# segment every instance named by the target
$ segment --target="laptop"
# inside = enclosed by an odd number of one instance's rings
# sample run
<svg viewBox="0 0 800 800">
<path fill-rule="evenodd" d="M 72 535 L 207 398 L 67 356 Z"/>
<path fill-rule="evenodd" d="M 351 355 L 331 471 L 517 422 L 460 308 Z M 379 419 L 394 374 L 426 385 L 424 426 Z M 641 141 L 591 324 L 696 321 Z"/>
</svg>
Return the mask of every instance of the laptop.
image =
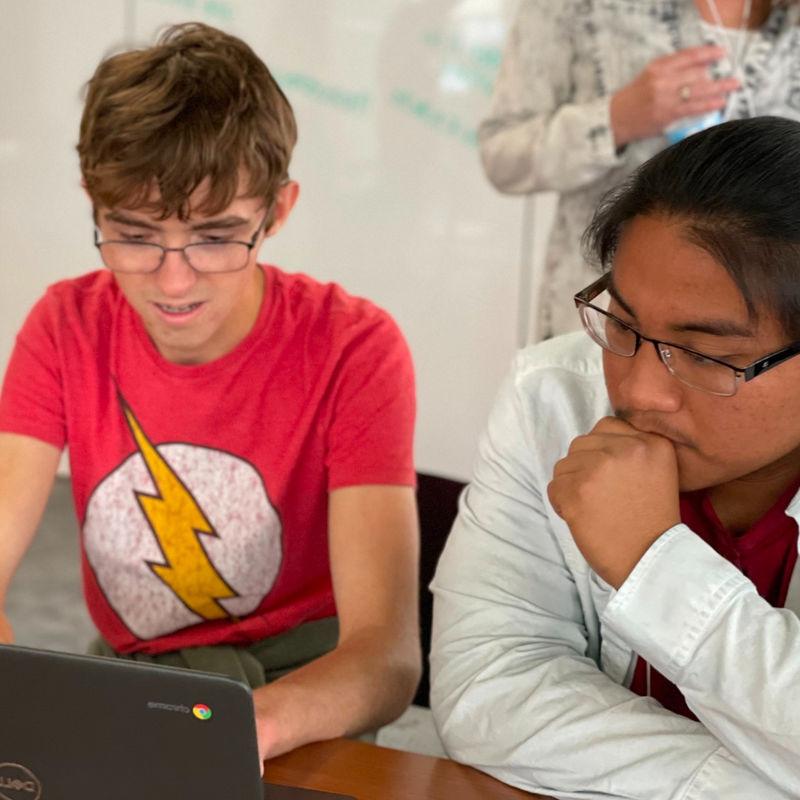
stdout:
<svg viewBox="0 0 800 800">
<path fill-rule="evenodd" d="M 340 795 L 263 783 L 260 773 L 253 705 L 249 688 L 225 676 L 121 660 L 68 654 L 0 644 L 0 800 L 221 800 L 353 800 Z"/>
</svg>

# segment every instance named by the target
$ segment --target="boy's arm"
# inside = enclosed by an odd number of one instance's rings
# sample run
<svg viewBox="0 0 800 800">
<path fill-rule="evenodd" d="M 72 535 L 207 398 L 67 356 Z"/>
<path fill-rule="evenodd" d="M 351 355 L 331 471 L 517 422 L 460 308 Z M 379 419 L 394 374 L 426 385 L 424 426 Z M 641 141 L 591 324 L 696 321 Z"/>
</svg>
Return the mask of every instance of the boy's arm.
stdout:
<svg viewBox="0 0 800 800">
<path fill-rule="evenodd" d="M 618 590 L 602 615 L 610 628 L 679 687 L 696 716 L 739 760 L 795 797 L 800 791 L 800 622 L 793 611 L 771 608 L 741 571 L 680 523 L 677 458 L 674 445 L 664 437 L 641 432 L 621 419 L 603 418 L 589 434 L 575 438 L 566 457 L 557 464 L 548 491 L 554 509 L 567 521 L 575 541 L 593 570 Z"/>
<path fill-rule="evenodd" d="M 13 632 L 4 611 L 5 597 L 13 575 L 33 538 L 51 490 L 60 456 L 59 450 L 54 446 L 30 437 L 8 433 L 0 433 L 0 643 L 10 643 L 13 639 Z"/>
<path fill-rule="evenodd" d="M 750 580 L 685 526 L 680 524 L 663 534 L 649 549 L 606 608 L 603 616 L 610 628 L 681 689 L 689 707 L 712 734 L 741 762 L 782 788 L 785 796 L 800 797 L 800 621 L 794 611 L 773 607 L 759 595 Z"/>
<path fill-rule="evenodd" d="M 271 758 L 306 743 L 372 730 L 396 718 L 411 701 L 420 676 L 421 662 L 418 628 L 418 526 L 414 490 L 407 486 L 373 486 L 344 487 L 330 492 L 329 529 L 331 569 L 340 630 L 339 643 L 334 650 L 307 665 L 254 692 L 261 758 Z"/>
</svg>

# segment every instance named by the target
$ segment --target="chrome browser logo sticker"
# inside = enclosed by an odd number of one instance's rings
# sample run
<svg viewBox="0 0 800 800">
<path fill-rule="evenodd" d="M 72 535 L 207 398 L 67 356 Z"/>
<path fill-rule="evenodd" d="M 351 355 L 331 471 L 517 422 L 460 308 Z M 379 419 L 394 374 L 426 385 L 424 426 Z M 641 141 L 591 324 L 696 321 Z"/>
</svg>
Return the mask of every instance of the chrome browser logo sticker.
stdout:
<svg viewBox="0 0 800 800">
<path fill-rule="evenodd" d="M 200 720 L 204 721 L 209 720 L 212 716 L 212 711 L 207 705 L 203 704 L 197 704 L 193 706 L 192 711 L 195 717 Z"/>
</svg>

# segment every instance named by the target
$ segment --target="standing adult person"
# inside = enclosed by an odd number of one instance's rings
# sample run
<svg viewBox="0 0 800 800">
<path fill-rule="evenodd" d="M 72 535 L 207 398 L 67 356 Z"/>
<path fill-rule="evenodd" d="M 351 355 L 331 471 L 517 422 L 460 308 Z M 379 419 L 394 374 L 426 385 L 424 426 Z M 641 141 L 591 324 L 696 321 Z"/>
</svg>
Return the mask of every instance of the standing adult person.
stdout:
<svg viewBox="0 0 800 800">
<path fill-rule="evenodd" d="M 580 255 L 580 237 L 602 195 L 620 182 L 635 168 L 683 133 L 728 119 L 768 114 L 800 119 L 800 8 L 786 0 L 564 0 L 522 0 L 495 88 L 490 113 L 479 129 L 481 158 L 488 177 L 499 190 L 512 195 L 552 190 L 561 194 L 537 295 L 531 300 L 535 315 L 529 338 L 534 341 L 574 329 L 577 324 L 571 296 L 592 278 Z"/>
</svg>

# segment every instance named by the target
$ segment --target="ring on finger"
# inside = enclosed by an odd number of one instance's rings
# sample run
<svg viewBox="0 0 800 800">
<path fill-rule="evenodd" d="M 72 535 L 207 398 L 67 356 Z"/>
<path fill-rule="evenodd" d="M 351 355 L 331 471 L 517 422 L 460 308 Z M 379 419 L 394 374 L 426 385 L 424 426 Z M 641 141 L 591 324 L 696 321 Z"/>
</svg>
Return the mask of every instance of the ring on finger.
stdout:
<svg viewBox="0 0 800 800">
<path fill-rule="evenodd" d="M 679 89 L 679 97 L 682 102 L 688 102 L 691 98 L 692 93 L 692 89 L 690 84 L 683 84 Z"/>
</svg>

